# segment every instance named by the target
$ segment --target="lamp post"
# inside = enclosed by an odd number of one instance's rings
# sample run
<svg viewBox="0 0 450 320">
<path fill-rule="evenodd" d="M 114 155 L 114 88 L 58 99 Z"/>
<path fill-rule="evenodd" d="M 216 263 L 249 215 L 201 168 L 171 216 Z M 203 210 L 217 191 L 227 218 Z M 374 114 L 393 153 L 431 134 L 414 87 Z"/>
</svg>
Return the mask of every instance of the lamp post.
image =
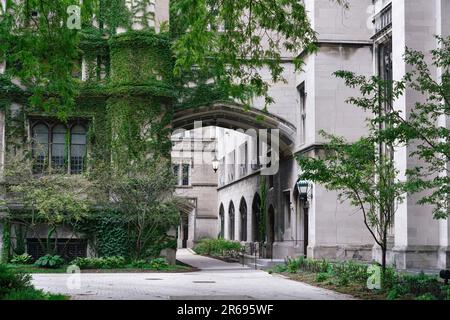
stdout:
<svg viewBox="0 0 450 320">
<path fill-rule="evenodd" d="M 311 185 L 309 181 L 304 180 L 300 180 L 298 181 L 297 182 L 297 186 L 299 194 L 299 198 L 304 201 L 308 201 L 308 196 L 310 196 L 311 190 Z"/>
</svg>

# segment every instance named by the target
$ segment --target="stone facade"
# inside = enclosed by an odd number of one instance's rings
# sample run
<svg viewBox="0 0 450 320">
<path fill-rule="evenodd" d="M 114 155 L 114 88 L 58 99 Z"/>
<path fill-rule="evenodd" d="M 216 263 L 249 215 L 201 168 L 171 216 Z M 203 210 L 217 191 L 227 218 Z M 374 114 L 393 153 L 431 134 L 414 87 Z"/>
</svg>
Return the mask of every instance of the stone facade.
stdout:
<svg viewBox="0 0 450 320">
<path fill-rule="evenodd" d="M 307 202 L 299 199 L 296 184 L 301 169 L 293 158 L 297 155 L 318 153 L 325 139 L 319 135 L 320 130 L 344 136 L 350 140 L 357 139 L 366 132 L 364 121 L 368 114 L 345 103 L 346 98 L 359 94 L 355 90 L 347 88 L 343 81 L 333 76 L 333 71 L 346 70 L 363 75 L 389 76 L 396 80 L 400 79 L 408 69 L 402 58 L 406 46 L 426 52 L 436 48 L 435 34 L 446 36 L 450 33 L 450 5 L 450 0 L 349 1 L 351 7 L 347 10 L 327 0 L 306 0 L 305 4 L 313 27 L 318 33 L 319 53 L 304 57 L 305 64 L 302 72 L 295 72 L 289 56 L 285 56 L 285 73 L 286 83 L 272 85 L 269 92 L 276 102 L 269 107 L 270 116 L 275 118 L 280 126 L 294 126 L 295 132 L 281 142 L 279 169 L 275 175 L 265 177 L 267 192 L 266 203 L 268 212 L 264 242 L 271 248 L 263 253 L 265 257 L 280 258 L 303 255 L 313 258 L 370 260 L 374 259 L 380 261 L 380 251 L 364 225 L 360 212 L 348 204 L 339 202 L 336 193 L 327 191 L 320 185 L 313 185 Z M 255 146 L 257 142 L 254 137 L 221 129 L 217 131 L 218 158 L 220 162 L 218 177 L 217 204 L 209 208 L 216 213 L 218 233 L 228 239 L 238 240 L 248 244 L 257 241 L 258 226 L 253 208 L 255 198 L 259 201 L 262 178 L 261 169 L 255 165 L 257 159 Z M 430 207 L 416 205 L 420 195 L 409 195 L 396 214 L 395 226 L 391 232 L 388 260 L 400 269 L 433 269 L 449 267 L 450 263 L 449 243 L 450 225 L 448 220 L 433 220 Z M 401 173 L 416 164 L 417 160 L 408 156 L 414 146 L 395 150 L 395 161 Z M 407 88 L 406 94 L 395 102 L 395 108 L 407 113 L 415 101 L 419 101 L 424 98 Z M 215 123 L 223 127 L 248 130 L 250 126 L 239 118 Z M 218 116 L 220 112 L 200 113 L 196 115 L 203 120 Z M 262 109 L 264 103 L 256 98 L 252 106 L 255 110 Z M 380 62 L 381 52 L 388 61 Z M 441 70 L 434 70 L 437 78 Z M 449 126 L 449 119 L 442 119 Z"/>
</svg>

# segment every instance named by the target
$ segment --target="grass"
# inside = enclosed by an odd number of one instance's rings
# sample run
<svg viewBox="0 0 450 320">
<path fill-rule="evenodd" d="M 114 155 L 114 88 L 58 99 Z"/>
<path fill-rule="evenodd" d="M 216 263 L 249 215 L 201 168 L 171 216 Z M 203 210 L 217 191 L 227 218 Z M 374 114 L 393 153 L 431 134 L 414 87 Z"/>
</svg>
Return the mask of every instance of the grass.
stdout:
<svg viewBox="0 0 450 320">
<path fill-rule="evenodd" d="M 182 272 L 187 272 L 196 271 L 196 269 L 186 265 L 182 264 L 177 264 L 175 265 L 171 265 L 161 270 L 157 270 L 149 268 L 138 268 L 128 265 L 123 268 L 107 269 L 89 269 L 81 270 L 81 273 L 136 273 L 159 272 L 163 273 L 165 272 L 169 273 Z M 11 264 L 7 264 L 8 267 L 19 273 L 39 274 L 40 273 L 66 273 L 68 265 L 55 269 L 41 268 L 31 265 Z"/>
</svg>

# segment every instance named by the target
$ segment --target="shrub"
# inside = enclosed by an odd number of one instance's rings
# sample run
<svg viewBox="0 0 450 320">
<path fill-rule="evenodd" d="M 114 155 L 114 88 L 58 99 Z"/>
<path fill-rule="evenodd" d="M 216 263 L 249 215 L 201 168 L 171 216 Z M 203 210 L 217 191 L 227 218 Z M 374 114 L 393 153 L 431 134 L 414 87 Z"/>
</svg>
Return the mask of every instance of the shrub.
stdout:
<svg viewBox="0 0 450 320">
<path fill-rule="evenodd" d="M 37 261 L 33 264 L 37 267 L 54 269 L 62 267 L 64 263 L 64 259 L 61 256 L 57 255 L 52 255 L 46 254 L 48 255 L 43 256 L 36 260 Z"/>
<path fill-rule="evenodd" d="M 414 296 L 421 296 L 425 294 L 430 294 L 436 297 L 442 297 L 442 285 L 436 276 L 425 275 L 423 272 L 418 275 L 401 275 L 398 282 L 396 286 L 399 292 L 406 294 L 410 294 Z"/>
<path fill-rule="evenodd" d="M 337 278 L 339 285 L 346 285 L 351 282 L 356 282 L 361 284 L 365 284 L 368 278 L 368 274 L 367 271 L 368 265 L 363 264 L 359 264 L 352 261 L 348 261 L 344 262 L 334 263 L 332 268 L 332 272 Z"/>
<path fill-rule="evenodd" d="M 15 256 L 11 259 L 11 263 L 16 264 L 29 264 L 31 263 L 33 259 L 32 256 L 26 253 L 24 253 L 20 255 L 13 255 Z"/>
<path fill-rule="evenodd" d="M 143 269 L 147 268 L 148 264 L 149 263 L 145 260 L 136 260 L 134 261 L 133 261 L 131 265 L 132 265 L 132 267 L 136 268 Z"/>
<path fill-rule="evenodd" d="M 287 267 L 286 264 L 278 264 L 274 266 L 274 271 L 277 273 L 282 273 L 287 271 Z"/>
<path fill-rule="evenodd" d="M 433 295 L 430 293 L 426 293 L 422 295 L 417 297 L 416 300 L 437 300 L 437 298 Z"/>
<path fill-rule="evenodd" d="M 16 289 L 12 290 L 7 294 L 3 297 L 3 300 L 64 300 L 67 298 L 63 295 L 55 294 L 50 294 L 46 293 L 41 290 L 34 289 L 33 287 L 29 287 L 31 288 L 20 289 Z"/>
<path fill-rule="evenodd" d="M 301 263 L 301 262 L 300 258 L 294 259 L 296 258 L 288 258 L 286 262 L 286 268 L 289 273 L 295 273 L 299 270 Z"/>
<path fill-rule="evenodd" d="M 223 239 L 201 239 L 194 247 L 194 251 L 199 254 L 204 255 L 218 256 L 227 257 L 235 257 L 238 253 L 242 251 L 242 246 L 239 242 L 235 241 L 231 241 Z"/>
<path fill-rule="evenodd" d="M 17 273 L 12 270 L 5 265 L 0 264 L 0 299 L 2 299 L 13 290 L 24 290 L 32 287 L 31 282 L 31 275 L 22 273 Z"/>
<path fill-rule="evenodd" d="M 73 260 L 70 264 L 78 266 L 81 269 L 111 269 L 122 268 L 126 266 L 126 261 L 124 257 L 120 256 L 113 256 L 109 257 L 79 257 Z"/>
<path fill-rule="evenodd" d="M 163 270 L 168 268 L 169 266 L 169 264 L 165 258 L 155 258 L 150 261 L 150 268 L 156 270 Z"/>
<path fill-rule="evenodd" d="M 318 273 L 316 276 L 316 281 L 319 282 L 323 282 L 329 279 L 330 275 L 327 273 Z"/>
</svg>

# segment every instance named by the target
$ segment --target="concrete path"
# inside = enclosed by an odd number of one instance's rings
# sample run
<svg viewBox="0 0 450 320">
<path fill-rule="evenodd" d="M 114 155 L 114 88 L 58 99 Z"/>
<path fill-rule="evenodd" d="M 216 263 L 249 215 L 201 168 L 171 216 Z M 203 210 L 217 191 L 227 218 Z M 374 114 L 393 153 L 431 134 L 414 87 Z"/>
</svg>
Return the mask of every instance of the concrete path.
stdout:
<svg viewBox="0 0 450 320">
<path fill-rule="evenodd" d="M 56 293 L 68 294 L 74 299 L 104 300 L 111 299 L 131 299 L 135 300 L 154 299 L 167 299 L 182 300 L 186 299 L 199 300 L 251 300 L 255 299 L 268 300 L 321 300 L 350 299 L 350 297 L 267 273 L 263 271 L 251 269 L 238 264 L 225 262 L 193 254 L 187 250 L 179 250 L 176 257 L 181 261 L 201 269 L 197 272 L 179 273 L 131 273 L 73 274 L 33 274 L 33 283 L 37 288 Z"/>
</svg>

